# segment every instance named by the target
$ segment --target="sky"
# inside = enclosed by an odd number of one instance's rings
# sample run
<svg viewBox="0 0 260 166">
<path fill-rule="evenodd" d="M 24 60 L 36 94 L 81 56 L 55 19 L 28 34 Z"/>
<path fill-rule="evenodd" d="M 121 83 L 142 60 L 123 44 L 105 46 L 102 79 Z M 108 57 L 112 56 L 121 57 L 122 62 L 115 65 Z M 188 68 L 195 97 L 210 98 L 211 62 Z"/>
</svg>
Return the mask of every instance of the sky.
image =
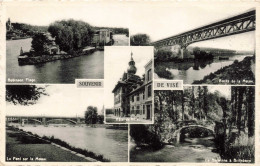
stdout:
<svg viewBox="0 0 260 166">
<path fill-rule="evenodd" d="M 232 3 L 232 5 L 223 2 L 199 3 L 170 3 L 126 2 L 111 3 L 90 2 L 86 3 L 65 3 L 46 5 L 49 3 L 41 3 L 45 5 L 36 5 L 33 3 L 15 3 L 18 5 L 9 5 L 6 10 L 7 12 L 6 19 L 11 17 L 11 21 L 27 23 L 34 25 L 48 25 L 57 20 L 72 18 L 78 20 L 82 20 L 94 26 L 120 27 L 129 28 L 130 34 L 145 33 L 149 35 L 152 41 L 154 41 L 175 35 L 205 25 L 233 16 L 246 12 L 254 8 L 255 4 L 247 2 L 243 3 Z M 190 46 L 208 47 L 230 49 L 238 50 L 253 51 L 255 43 L 255 32 L 249 32 L 211 40 L 195 43 Z"/>
<path fill-rule="evenodd" d="M 195 5 L 179 6 L 174 7 L 170 6 L 165 6 L 143 7 L 139 7 L 134 10 L 138 12 L 133 12 L 133 17 L 132 21 L 130 25 L 130 34 L 144 33 L 148 34 L 151 38 L 152 41 L 156 41 L 162 39 L 182 33 L 202 26 L 234 16 L 245 12 L 253 8 L 252 6 L 243 4 L 243 6 L 237 5 L 221 6 L 212 4 L 212 5 L 206 7 L 201 5 L 199 6 Z M 254 32 L 248 32 L 250 33 L 245 33 L 201 42 L 195 43 L 189 46 L 211 47 L 216 48 L 220 48 L 240 50 L 253 50 L 255 41 L 254 36 L 255 36 Z"/>
<path fill-rule="evenodd" d="M 128 20 L 129 13 L 129 9 L 122 6 L 125 5 L 117 6 L 113 4 L 103 3 L 104 4 L 96 3 L 88 3 L 83 3 L 85 4 L 77 3 L 61 3 L 57 4 L 53 3 L 41 3 L 41 5 L 35 5 L 35 3 L 21 3 L 23 4 L 16 3 L 16 5 L 11 5 L 7 6 L 6 11 L 7 12 L 6 19 L 10 18 L 12 22 L 27 23 L 33 25 L 44 25 L 46 26 L 55 21 L 64 19 L 68 19 L 72 18 L 76 20 L 81 20 L 86 22 L 94 26 L 122 27 L 127 28 L 129 24 L 129 18 Z"/>
<path fill-rule="evenodd" d="M 88 106 L 96 106 L 100 114 L 103 104 L 103 99 L 104 93 L 103 89 L 88 89 L 76 88 L 75 85 L 65 85 L 59 84 L 61 85 L 50 85 L 46 87 L 46 92 L 50 96 L 43 96 L 38 100 L 36 104 L 28 106 L 17 105 L 7 102 L 6 115 L 27 116 L 57 116 L 74 117 L 78 116 L 80 117 L 84 117 L 84 113 Z"/>
<path fill-rule="evenodd" d="M 218 91 L 224 96 L 228 98 L 231 98 L 231 86 L 208 86 L 209 91 L 213 93 L 216 91 Z"/>
<path fill-rule="evenodd" d="M 149 46 L 145 47 L 131 46 L 133 47 L 125 47 L 119 46 L 117 47 L 106 47 L 104 56 L 105 58 L 104 60 L 105 64 L 104 69 L 105 73 L 104 77 L 105 85 L 104 93 L 105 101 L 105 107 L 108 108 L 112 108 L 114 105 L 114 96 L 112 92 L 112 91 L 117 83 L 122 77 L 124 72 L 127 72 L 128 64 L 130 60 L 131 56 L 131 51 L 133 54 L 133 58 L 135 62 L 135 65 L 137 69 L 136 75 L 140 76 L 142 79 L 142 75 L 146 72 L 144 66 L 152 59 L 153 55 L 153 47 Z"/>
</svg>

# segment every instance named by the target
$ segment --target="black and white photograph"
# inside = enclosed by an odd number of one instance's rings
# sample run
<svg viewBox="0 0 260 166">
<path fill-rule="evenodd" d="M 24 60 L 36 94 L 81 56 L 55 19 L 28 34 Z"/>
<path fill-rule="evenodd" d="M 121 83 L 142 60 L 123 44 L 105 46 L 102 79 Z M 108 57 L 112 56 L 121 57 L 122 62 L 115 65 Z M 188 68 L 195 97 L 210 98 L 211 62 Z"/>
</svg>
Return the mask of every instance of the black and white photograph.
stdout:
<svg viewBox="0 0 260 166">
<path fill-rule="evenodd" d="M 7 83 L 74 83 L 76 79 L 104 79 L 104 46 L 125 46 L 129 45 L 128 12 L 113 6 L 109 8 L 102 6 L 92 5 L 82 6 L 78 5 L 72 6 L 67 5 L 57 6 L 31 6 L 29 5 L 22 8 L 15 6 L 8 7 L 6 17 L 6 53 L 7 51 L 6 62 L 7 68 L 6 75 Z"/>
<path fill-rule="evenodd" d="M 153 106 L 152 102 L 153 96 L 153 88 L 152 80 L 153 64 L 152 60 L 154 48 L 149 46 L 150 47 L 106 47 L 105 50 L 105 107 L 106 111 L 105 116 L 105 123 L 153 123 Z"/>
<path fill-rule="evenodd" d="M 39 165 L 73 166 L 86 165 L 101 166 L 105 165 L 124 166 L 152 165 L 156 166 L 171 165 L 196 165 L 235 166 L 241 165 L 258 166 L 260 162 L 260 114 L 259 110 L 260 102 L 259 72 L 260 34 L 259 30 L 260 0 L 194 0 L 60 0 L 52 1 L 18 0 L 0 0 L 0 141 L 0 165 L 20 166 Z"/>
<path fill-rule="evenodd" d="M 6 92 L 6 162 L 36 162 L 40 161 L 47 162 L 55 161 L 66 162 L 128 162 L 128 126 L 124 125 L 104 125 L 104 96 L 103 89 L 77 89 L 72 85 L 6 85 Z"/>
<path fill-rule="evenodd" d="M 225 11 L 222 7 L 212 5 L 205 8 L 193 6 L 185 7 L 165 8 L 141 8 L 140 12 L 136 12 L 133 17 L 135 18 L 130 27 L 131 31 L 130 42 L 131 45 L 150 45 L 155 47 L 154 79 L 183 80 L 183 84 L 216 84 L 255 85 L 255 42 L 256 12 L 255 8 L 243 7 L 232 7 Z M 142 19 L 137 18 L 146 18 L 146 23 L 140 26 Z"/>
<path fill-rule="evenodd" d="M 131 162 L 190 162 L 195 163 L 208 162 L 231 163 L 255 163 L 255 86 L 186 86 L 183 91 L 172 91 L 168 90 L 164 91 L 154 91 L 155 120 L 153 125 L 130 125 L 130 134 L 131 138 L 130 159 Z"/>
</svg>

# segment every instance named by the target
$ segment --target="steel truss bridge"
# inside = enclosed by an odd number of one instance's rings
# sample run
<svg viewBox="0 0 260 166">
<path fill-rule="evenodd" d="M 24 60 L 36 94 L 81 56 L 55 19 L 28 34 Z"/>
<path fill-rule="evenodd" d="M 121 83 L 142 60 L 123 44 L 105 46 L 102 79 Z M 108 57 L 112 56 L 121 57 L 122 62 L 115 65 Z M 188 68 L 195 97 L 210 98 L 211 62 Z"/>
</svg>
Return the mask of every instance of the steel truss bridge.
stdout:
<svg viewBox="0 0 260 166">
<path fill-rule="evenodd" d="M 18 123 L 23 124 L 30 121 L 35 123 L 43 125 L 47 125 L 53 123 L 55 121 L 66 121 L 71 124 L 79 124 L 84 123 L 85 118 L 75 117 L 64 117 L 40 116 L 6 116 L 6 123 Z"/>
<path fill-rule="evenodd" d="M 156 41 L 150 44 L 152 45 L 157 49 L 167 46 L 181 45 L 181 49 L 184 49 L 189 45 L 193 43 L 212 39 L 228 36 L 247 32 L 255 30 L 256 26 L 255 19 L 256 21 L 256 10 L 251 10 L 251 11 L 228 18 L 211 24 L 197 28 L 180 34 Z"/>
</svg>

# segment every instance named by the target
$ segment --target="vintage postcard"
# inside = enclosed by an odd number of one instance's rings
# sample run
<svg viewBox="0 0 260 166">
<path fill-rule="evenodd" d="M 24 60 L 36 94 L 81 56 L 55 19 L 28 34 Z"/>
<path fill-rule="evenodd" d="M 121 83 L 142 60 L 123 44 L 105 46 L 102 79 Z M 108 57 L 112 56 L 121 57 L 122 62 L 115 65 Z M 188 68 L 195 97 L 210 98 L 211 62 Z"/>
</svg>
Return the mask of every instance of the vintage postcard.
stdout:
<svg viewBox="0 0 260 166">
<path fill-rule="evenodd" d="M 259 116 L 260 100 L 259 74 L 260 34 L 259 29 L 260 1 L 116 1 L 112 0 L 88 1 L 0 1 L 0 165 L 7 165 L 158 165 L 191 165 L 249 165 L 255 166 L 260 164 L 260 129 Z"/>
</svg>

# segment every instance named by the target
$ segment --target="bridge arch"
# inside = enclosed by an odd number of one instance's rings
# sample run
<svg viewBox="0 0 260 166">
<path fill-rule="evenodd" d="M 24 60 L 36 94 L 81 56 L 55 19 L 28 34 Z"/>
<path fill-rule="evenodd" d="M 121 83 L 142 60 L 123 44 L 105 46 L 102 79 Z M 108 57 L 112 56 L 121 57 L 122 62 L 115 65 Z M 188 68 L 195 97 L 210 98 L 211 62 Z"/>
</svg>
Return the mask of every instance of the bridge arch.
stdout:
<svg viewBox="0 0 260 166">
<path fill-rule="evenodd" d="M 198 128 L 202 128 L 208 130 L 213 134 L 215 133 L 213 128 L 200 125 L 187 125 L 189 126 L 184 126 L 175 131 L 174 134 L 173 134 L 176 139 L 176 143 L 180 143 L 181 139 L 181 135 L 183 131 L 184 130 L 188 128 L 193 128 L 191 127 Z"/>
<path fill-rule="evenodd" d="M 32 121 L 37 122 L 41 124 L 42 124 L 42 121 L 35 119 L 24 119 L 22 120 L 29 122 L 27 121 Z"/>
</svg>

